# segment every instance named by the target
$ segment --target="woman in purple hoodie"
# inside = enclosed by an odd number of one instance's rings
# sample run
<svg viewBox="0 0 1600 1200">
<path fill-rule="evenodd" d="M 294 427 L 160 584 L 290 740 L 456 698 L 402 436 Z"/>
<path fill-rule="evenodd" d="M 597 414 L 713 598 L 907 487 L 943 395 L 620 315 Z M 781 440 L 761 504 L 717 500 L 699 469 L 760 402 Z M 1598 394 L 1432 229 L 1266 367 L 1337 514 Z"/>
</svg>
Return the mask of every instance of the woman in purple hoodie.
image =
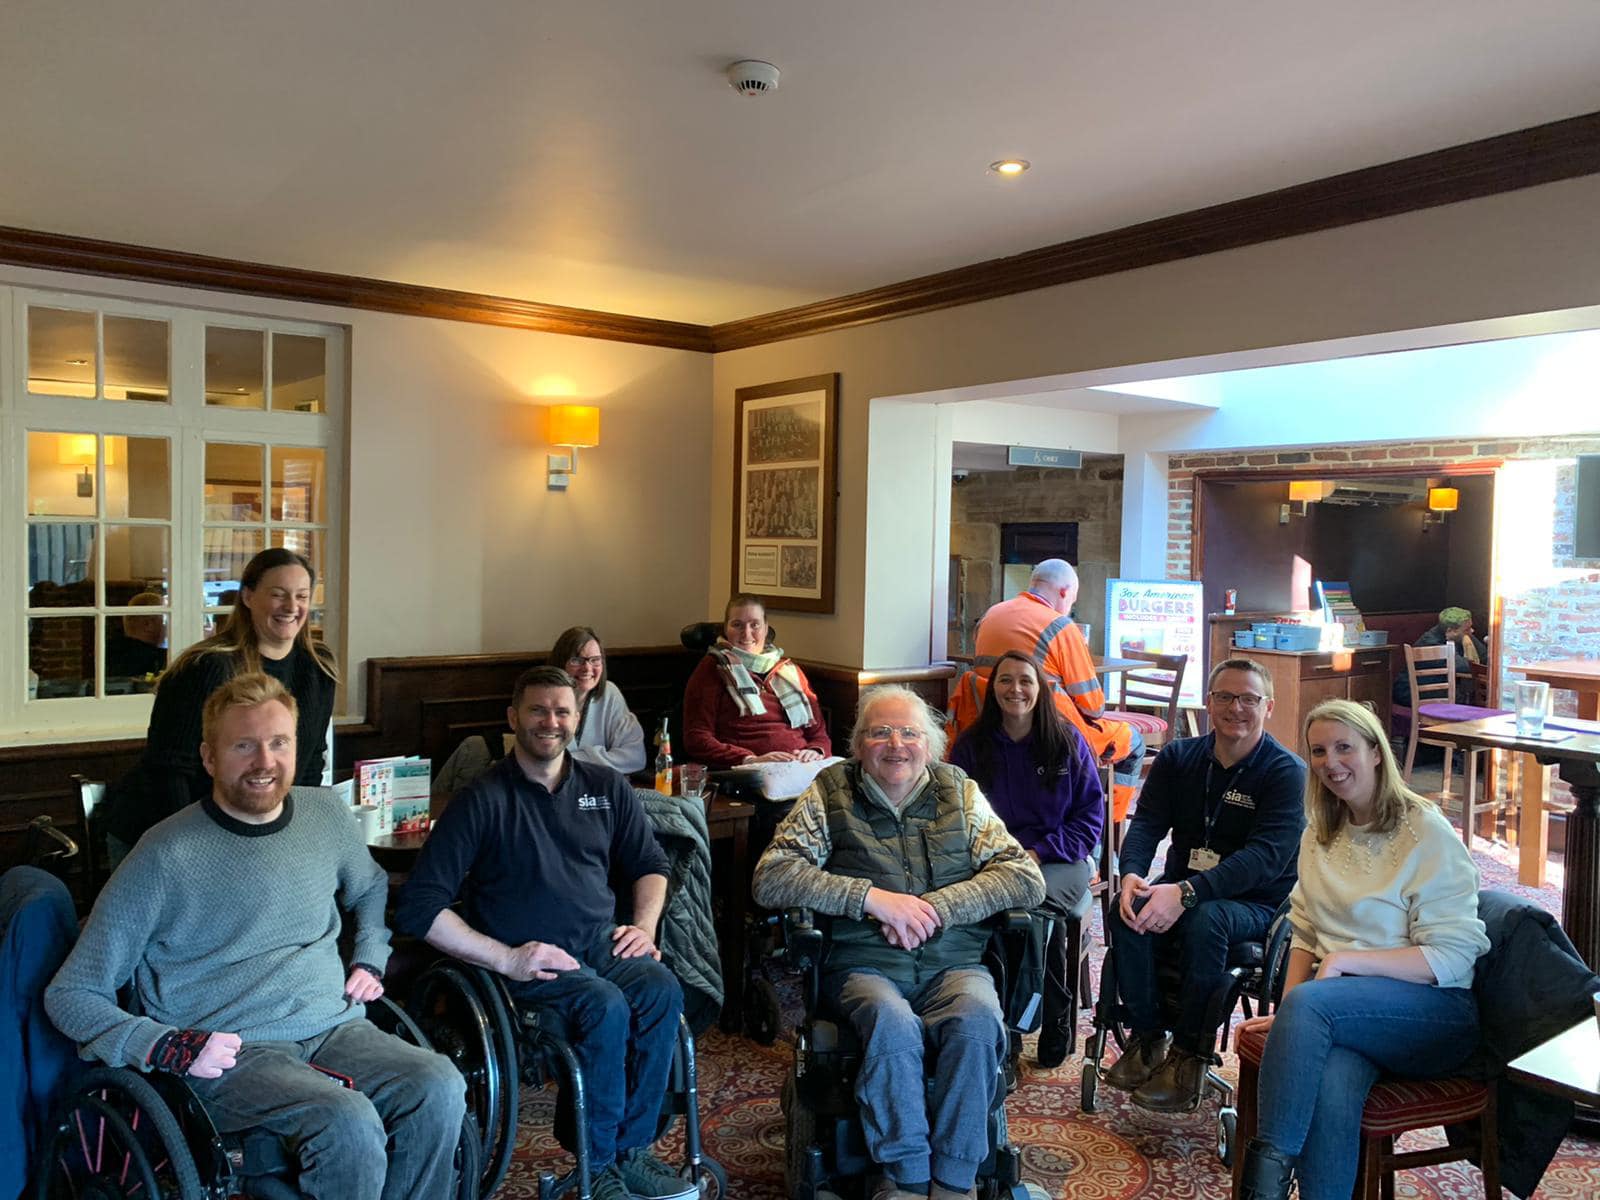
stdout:
<svg viewBox="0 0 1600 1200">
<path fill-rule="evenodd" d="M 1048 697 L 1040 704 L 1043 689 L 1037 664 L 1022 652 L 1008 651 L 997 658 L 978 720 L 955 742 L 949 760 L 973 778 L 1012 834 L 1040 866 L 1046 882 L 1045 908 L 1057 917 L 1049 949 L 1043 1020 L 1037 1055 L 1039 1066 L 1052 1069 L 1065 1060 L 1074 1032 L 1063 1027 L 1069 1007 L 1069 972 L 1075 964 L 1066 963 L 1065 919 L 1079 907 L 1092 877 L 1094 852 L 1104 828 L 1104 794 L 1095 758 L 1079 732 L 1062 718 Z"/>
</svg>

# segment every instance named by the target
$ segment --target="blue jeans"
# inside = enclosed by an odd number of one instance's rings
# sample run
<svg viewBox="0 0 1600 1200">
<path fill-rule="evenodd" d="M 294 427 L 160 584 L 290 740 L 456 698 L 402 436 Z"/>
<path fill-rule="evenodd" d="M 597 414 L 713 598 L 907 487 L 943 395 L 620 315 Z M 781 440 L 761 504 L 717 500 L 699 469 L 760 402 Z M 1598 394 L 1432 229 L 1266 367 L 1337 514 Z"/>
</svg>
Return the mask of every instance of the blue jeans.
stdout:
<svg viewBox="0 0 1600 1200">
<path fill-rule="evenodd" d="M 1225 982 L 1229 946 L 1235 942 L 1263 939 L 1275 911 L 1270 906 L 1235 900 L 1209 900 L 1183 912 L 1171 929 L 1162 933 L 1138 933 L 1125 924 L 1118 905 L 1112 907 L 1110 940 L 1118 993 L 1128 1011 L 1130 1027 L 1135 1034 L 1157 1034 L 1164 1030 L 1157 970 L 1157 956 L 1179 958 L 1182 986 L 1174 1029 L 1174 1044 L 1189 1053 L 1205 1055 L 1214 1052 L 1216 1031 L 1207 1017 L 1211 999 Z"/>
<path fill-rule="evenodd" d="M 234 1066 L 215 1079 L 185 1078 L 222 1133 L 263 1127 L 288 1139 L 299 1159 L 298 1192 L 321 1200 L 403 1200 L 415 1196 L 449 1196 L 452 1190 L 453 1156 L 465 1111 L 465 1082 L 448 1059 L 383 1032 L 366 1020 L 354 1019 L 303 1042 L 246 1042 Z M 354 1088 L 345 1088 L 313 1065 L 352 1079 Z"/>
<path fill-rule="evenodd" d="M 984 968 L 950 968 L 908 992 L 874 970 L 841 971 L 823 979 L 823 994 L 852 1025 L 864 1048 L 855 1087 L 868 1154 L 900 1184 L 925 1184 L 930 1177 L 955 1190 L 970 1190 L 989 1149 L 988 1118 L 1000 1082 L 999 1068 L 1009 1041 L 991 974 Z M 934 1057 L 932 1089 L 925 1083 L 925 1056 Z"/>
<path fill-rule="evenodd" d="M 520 1001 L 556 1011 L 568 1026 L 575 1055 L 582 1070 L 587 1093 L 591 1171 L 597 1171 L 615 1160 L 619 1150 L 632 1150 L 652 1143 L 676 1047 L 683 995 L 675 975 L 650 957 L 618 958 L 611 955 L 611 932 L 608 928 L 587 947 L 568 950 L 584 966 L 547 981 L 509 982 L 511 993 Z"/>
<path fill-rule="evenodd" d="M 1341 977 L 1309 981 L 1293 988 L 1273 1020 L 1260 1072 L 1258 1137 L 1283 1154 L 1299 1157 L 1300 1196 L 1305 1200 L 1350 1200 L 1357 1172 L 1360 1120 L 1367 1094 L 1381 1074 L 1413 1078 L 1448 1076 L 1472 1053 L 1479 1039 L 1476 1000 L 1469 988 L 1444 988 L 1379 977 Z"/>
</svg>

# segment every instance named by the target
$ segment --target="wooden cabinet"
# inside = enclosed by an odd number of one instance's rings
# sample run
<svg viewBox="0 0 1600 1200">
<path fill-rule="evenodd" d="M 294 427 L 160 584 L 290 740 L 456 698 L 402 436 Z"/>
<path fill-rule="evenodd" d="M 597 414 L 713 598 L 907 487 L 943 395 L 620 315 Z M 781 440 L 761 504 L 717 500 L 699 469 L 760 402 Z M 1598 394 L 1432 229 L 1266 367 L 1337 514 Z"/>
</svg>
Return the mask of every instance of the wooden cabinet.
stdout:
<svg viewBox="0 0 1600 1200">
<path fill-rule="evenodd" d="M 1248 658 L 1262 665 L 1273 679 L 1274 707 L 1265 727 L 1283 745 L 1300 754 L 1301 726 L 1305 714 L 1323 700 L 1339 698 L 1370 704 L 1385 731 L 1390 727 L 1392 683 L 1403 649 L 1397 645 L 1354 647 L 1337 651 L 1296 652 L 1235 648 L 1230 644 L 1234 628 L 1248 628 L 1251 619 L 1265 619 L 1264 615 L 1240 614 L 1236 617 L 1211 618 L 1210 659 L 1211 665 L 1233 656 Z"/>
</svg>

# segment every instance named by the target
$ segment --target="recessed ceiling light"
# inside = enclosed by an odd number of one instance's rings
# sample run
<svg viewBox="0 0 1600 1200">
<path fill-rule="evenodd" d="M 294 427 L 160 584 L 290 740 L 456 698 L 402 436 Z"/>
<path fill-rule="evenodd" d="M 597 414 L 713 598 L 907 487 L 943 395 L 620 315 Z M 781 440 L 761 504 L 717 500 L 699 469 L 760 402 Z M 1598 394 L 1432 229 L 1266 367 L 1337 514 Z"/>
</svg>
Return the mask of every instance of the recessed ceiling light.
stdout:
<svg viewBox="0 0 1600 1200">
<path fill-rule="evenodd" d="M 70 358 L 64 361 L 69 365 L 78 366 L 88 365 L 89 360 L 84 358 Z"/>
<path fill-rule="evenodd" d="M 994 161 L 989 166 L 989 171 L 1006 177 L 1013 177 L 1018 176 L 1028 170 L 1031 165 L 1027 160 L 1013 158 Z"/>
<path fill-rule="evenodd" d="M 246 394 L 247 389 L 243 387 L 239 387 L 234 390 L 238 394 Z"/>
</svg>

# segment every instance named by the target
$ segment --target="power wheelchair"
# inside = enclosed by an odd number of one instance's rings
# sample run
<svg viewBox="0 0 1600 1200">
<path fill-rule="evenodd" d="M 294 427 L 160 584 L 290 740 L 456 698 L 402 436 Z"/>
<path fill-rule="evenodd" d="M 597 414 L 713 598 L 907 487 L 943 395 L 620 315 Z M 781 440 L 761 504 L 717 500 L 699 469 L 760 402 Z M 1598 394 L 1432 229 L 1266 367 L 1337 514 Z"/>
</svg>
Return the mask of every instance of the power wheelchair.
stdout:
<svg viewBox="0 0 1600 1200">
<path fill-rule="evenodd" d="M 1245 1016 L 1269 1014 L 1281 994 L 1283 966 L 1291 930 L 1286 899 L 1274 914 L 1264 938 L 1233 942 L 1229 947 L 1223 984 L 1207 999 L 1207 1025 L 1214 1029 L 1213 1046 L 1220 1035 L 1222 1053 L 1227 1049 L 1231 1016 L 1236 1005 L 1243 1005 Z M 1080 1101 L 1083 1112 L 1099 1111 L 1098 1090 L 1105 1071 L 1103 1064 L 1108 1039 L 1123 1051 L 1133 1036 L 1126 1007 L 1119 998 L 1112 948 L 1112 921 L 1106 920 L 1107 949 L 1102 964 L 1100 991 L 1094 1007 L 1094 1029 L 1085 1045 Z M 1208 1068 L 1201 1089 L 1202 1102 L 1209 1093 L 1218 1096 L 1217 1153 L 1223 1165 L 1231 1165 L 1237 1148 L 1237 1116 L 1234 1088 L 1213 1066 Z M 1176 956 L 1157 952 L 1157 975 L 1163 1020 L 1170 1029 L 1178 1017 L 1183 983 Z"/>
<path fill-rule="evenodd" d="M 541 1172 L 538 1183 L 539 1200 L 556 1200 L 571 1194 L 574 1200 L 590 1200 L 585 1079 L 563 1022 L 552 1010 L 516 1003 L 502 975 L 452 959 L 442 959 L 423 970 L 410 987 L 407 1009 L 433 1044 L 455 1063 L 467 1081 L 467 1118 L 482 1144 L 482 1165 L 476 1195 L 487 1200 L 504 1181 L 515 1146 L 521 1085 L 540 1087 L 553 1080 L 559 1084 L 556 1129 L 558 1140 L 575 1157 L 575 1165 L 563 1175 Z M 708 1200 L 727 1196 L 727 1176 L 721 1165 L 703 1153 L 698 1112 L 698 1087 L 694 1040 L 686 1022 L 680 1017 L 677 1047 L 657 1128 L 659 1138 L 680 1115 L 685 1121 L 685 1160 L 680 1173 Z"/>
<path fill-rule="evenodd" d="M 829 940 L 830 919 L 796 907 L 785 914 L 786 956 L 801 975 L 804 1017 L 796 1035 L 794 1067 L 782 1086 L 781 1105 L 785 1120 L 785 1187 L 792 1200 L 838 1200 L 845 1192 L 854 1193 L 873 1166 L 866 1149 L 854 1088 L 862 1048 L 850 1024 L 822 1011 L 820 991 Z M 1024 995 L 1017 970 L 1027 938 L 1036 937 L 1047 943 L 1050 917 L 1042 912 L 1009 910 L 989 919 L 993 932 L 983 962 L 993 976 L 1003 1010 L 1008 1014 L 1008 1052 L 998 1067 L 1001 1079 L 989 1117 L 989 1153 L 978 1172 L 977 1192 L 980 1200 L 1044 1200 L 1044 1192 L 1020 1181 L 1021 1154 L 1008 1138 L 1004 1098 L 1017 1088 L 1023 1035 L 1038 1028 L 1043 994 L 1035 989 Z"/>
<path fill-rule="evenodd" d="M 299 1168 L 293 1149 L 282 1137 L 263 1129 L 220 1135 L 193 1092 L 181 1078 L 157 1072 L 145 1075 L 131 1069 L 95 1067 L 79 1073 L 56 1103 L 56 1120 L 40 1151 L 31 1194 L 35 1200 L 219 1200 L 241 1196 L 261 1200 L 304 1200 L 293 1184 Z M 455 1151 L 456 1190 L 451 1200 L 475 1200 L 481 1171 L 481 1149 L 477 1129 L 468 1114 Z M 393 1002 L 383 997 L 367 1006 L 368 1018 L 384 1030 L 424 1048 L 432 1048 L 416 1024 Z"/>
</svg>

